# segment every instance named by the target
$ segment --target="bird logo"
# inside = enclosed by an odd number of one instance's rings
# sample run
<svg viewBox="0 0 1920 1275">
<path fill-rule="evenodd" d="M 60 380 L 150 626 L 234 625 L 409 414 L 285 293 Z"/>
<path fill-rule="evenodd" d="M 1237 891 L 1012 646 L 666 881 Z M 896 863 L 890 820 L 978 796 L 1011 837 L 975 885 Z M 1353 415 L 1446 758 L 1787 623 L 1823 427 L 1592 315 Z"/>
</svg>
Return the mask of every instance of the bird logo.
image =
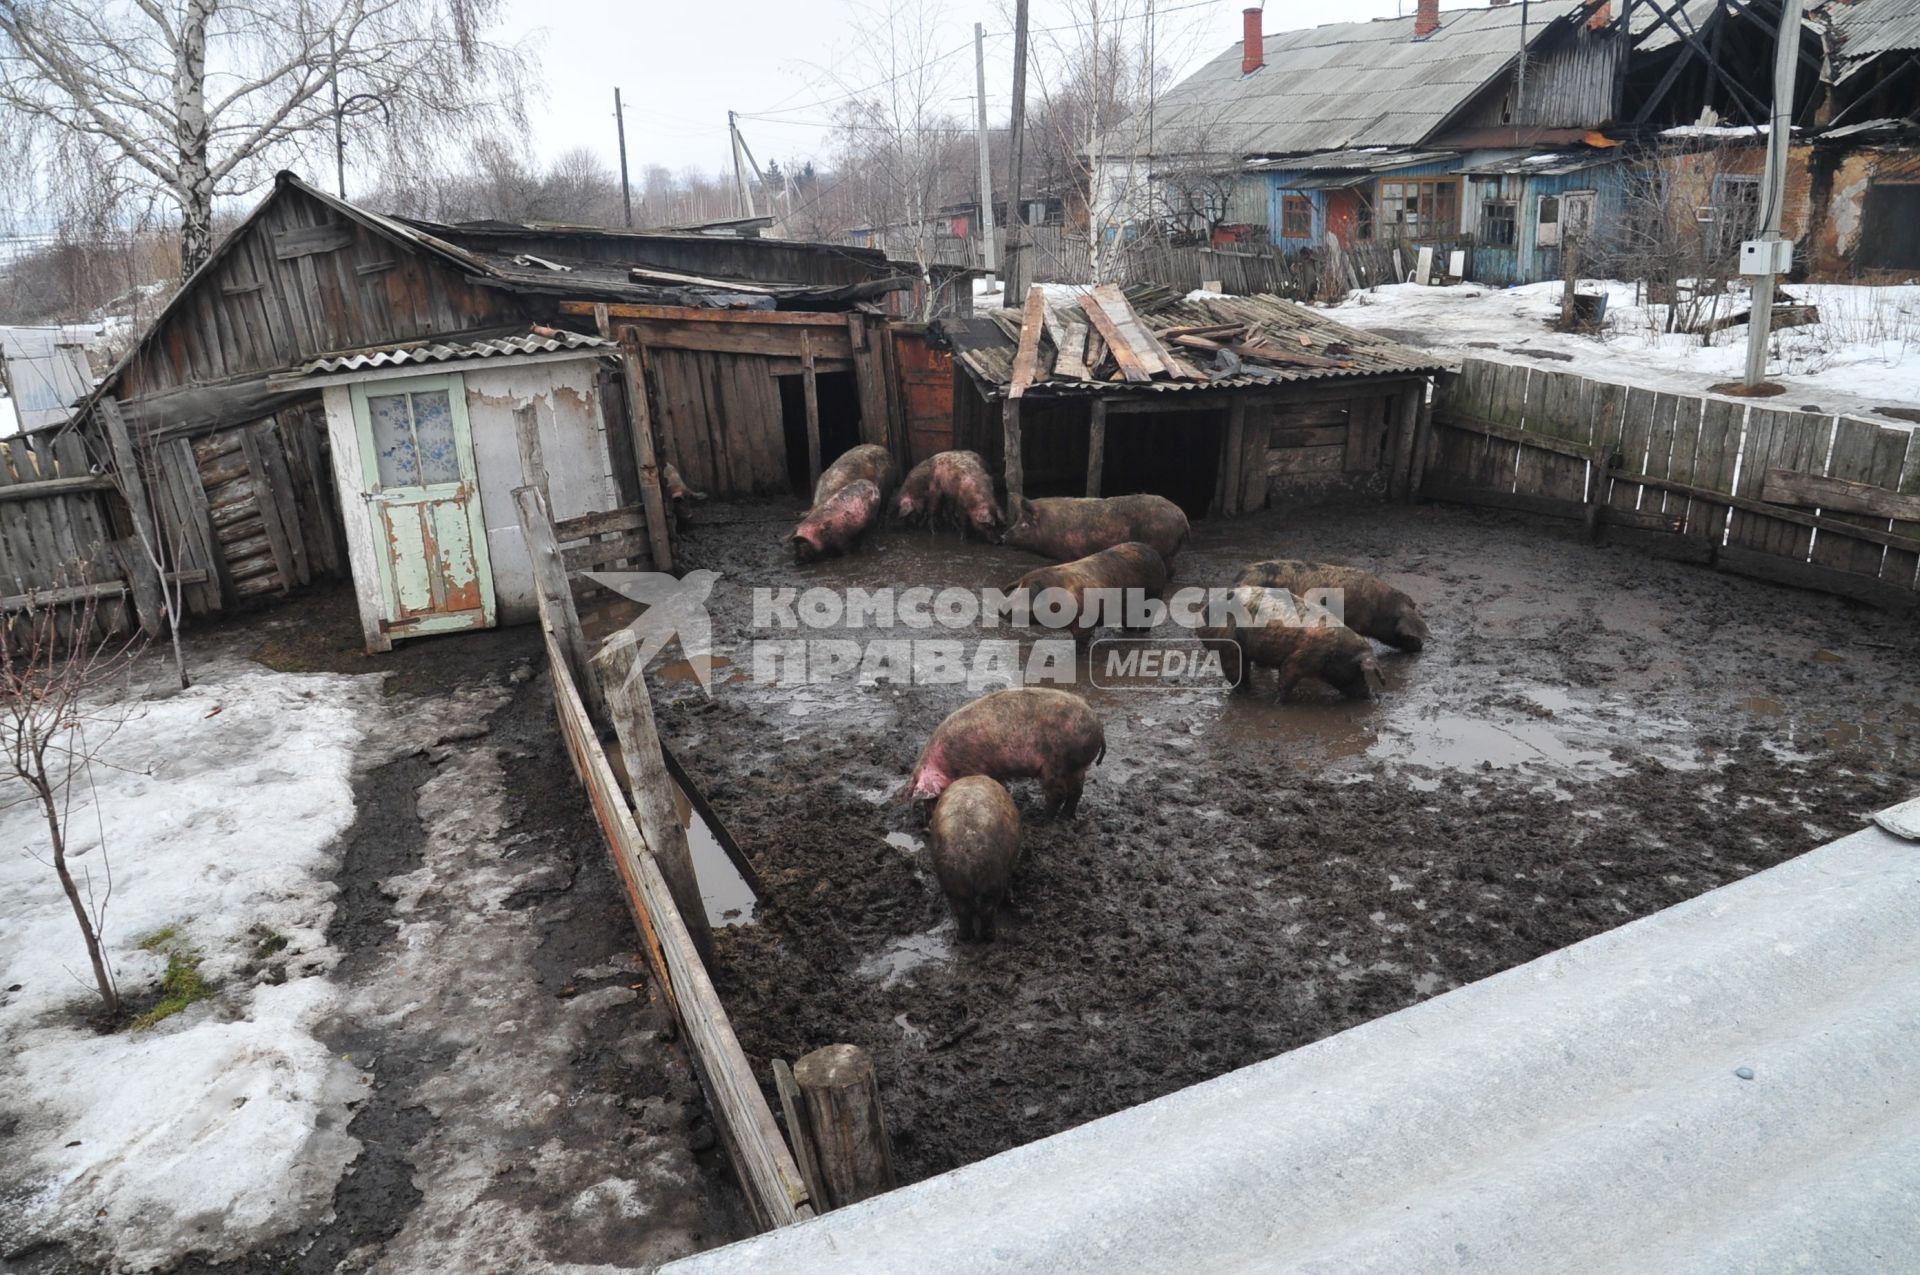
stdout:
<svg viewBox="0 0 1920 1275">
<path fill-rule="evenodd" d="M 586 572 L 586 577 L 645 608 L 622 630 L 608 639 L 608 646 L 628 642 L 637 649 L 630 678 L 638 678 L 649 661 L 677 639 L 684 657 L 703 691 L 712 697 L 711 623 L 706 604 L 719 575 L 711 570 L 694 570 L 679 578 L 660 572 Z"/>
</svg>

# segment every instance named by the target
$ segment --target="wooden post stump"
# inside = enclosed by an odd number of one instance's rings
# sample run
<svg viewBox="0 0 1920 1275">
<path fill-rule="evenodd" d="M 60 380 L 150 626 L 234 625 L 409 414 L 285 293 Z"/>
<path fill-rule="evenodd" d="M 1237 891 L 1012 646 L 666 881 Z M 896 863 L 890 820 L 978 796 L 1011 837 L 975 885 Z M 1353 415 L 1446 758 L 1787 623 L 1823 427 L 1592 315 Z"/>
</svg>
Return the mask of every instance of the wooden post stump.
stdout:
<svg viewBox="0 0 1920 1275">
<path fill-rule="evenodd" d="M 874 1067 L 866 1050 L 852 1044 L 829 1045 L 810 1053 L 793 1065 L 793 1076 L 802 1096 L 806 1123 L 826 1199 L 816 1201 L 816 1207 L 840 1208 L 885 1192 L 897 1183 Z"/>
</svg>

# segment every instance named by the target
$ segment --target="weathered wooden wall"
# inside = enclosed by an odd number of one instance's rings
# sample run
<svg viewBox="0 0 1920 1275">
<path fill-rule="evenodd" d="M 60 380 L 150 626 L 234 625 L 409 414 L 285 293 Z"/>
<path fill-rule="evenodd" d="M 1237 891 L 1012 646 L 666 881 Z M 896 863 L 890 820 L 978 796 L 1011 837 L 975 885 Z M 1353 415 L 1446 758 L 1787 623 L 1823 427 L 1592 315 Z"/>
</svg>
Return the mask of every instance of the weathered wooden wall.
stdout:
<svg viewBox="0 0 1920 1275">
<path fill-rule="evenodd" d="M 95 476 L 79 438 L 41 433 L 0 441 L 0 622 L 30 607 L 60 605 L 76 615 L 93 602 L 93 633 L 97 639 L 133 628 L 128 566 L 114 547 L 115 536 L 107 499 L 113 487 L 111 480 Z"/>
<path fill-rule="evenodd" d="M 1725 399 L 1660 392 L 1515 365 L 1470 359 L 1437 399 L 1420 491 L 1431 498 L 1583 518 L 1597 531 L 1612 526 L 1647 537 L 1657 551 L 1776 581 L 1901 607 L 1915 604 L 1920 560 L 1920 446 L 1914 431 L 1845 416 L 1811 414 Z"/>
</svg>

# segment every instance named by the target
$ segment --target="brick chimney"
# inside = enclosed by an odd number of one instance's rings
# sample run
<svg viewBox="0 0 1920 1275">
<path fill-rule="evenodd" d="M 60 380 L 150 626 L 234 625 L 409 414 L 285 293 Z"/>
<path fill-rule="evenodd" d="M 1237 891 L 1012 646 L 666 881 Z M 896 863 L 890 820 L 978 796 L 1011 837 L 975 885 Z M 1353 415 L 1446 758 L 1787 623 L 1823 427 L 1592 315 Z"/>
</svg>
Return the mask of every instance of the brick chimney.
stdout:
<svg viewBox="0 0 1920 1275">
<path fill-rule="evenodd" d="M 1414 29 L 1414 38 L 1425 39 L 1439 29 L 1439 0 L 1418 0 L 1418 4 Z"/>
<path fill-rule="evenodd" d="M 1251 6 L 1243 9 L 1243 54 L 1242 75 L 1250 74 L 1264 66 L 1263 11 L 1261 7 Z"/>
<path fill-rule="evenodd" d="M 1612 9 L 1611 0 L 1604 0 L 1593 13 L 1588 21 L 1588 29 L 1599 30 L 1604 28 L 1612 22 Z"/>
</svg>

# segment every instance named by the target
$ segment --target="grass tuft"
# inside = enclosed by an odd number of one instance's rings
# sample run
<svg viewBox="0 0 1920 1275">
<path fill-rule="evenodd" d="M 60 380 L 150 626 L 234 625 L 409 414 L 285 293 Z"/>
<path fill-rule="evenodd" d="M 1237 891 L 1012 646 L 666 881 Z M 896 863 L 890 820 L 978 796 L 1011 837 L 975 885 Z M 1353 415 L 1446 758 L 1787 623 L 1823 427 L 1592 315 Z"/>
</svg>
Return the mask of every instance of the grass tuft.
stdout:
<svg viewBox="0 0 1920 1275">
<path fill-rule="evenodd" d="M 201 973 L 202 956 L 185 944 L 175 926 L 169 925 L 143 938 L 138 944 L 143 950 L 166 954 L 167 962 L 160 986 L 160 999 L 150 1008 L 132 1019 L 129 1025 L 133 1031 L 145 1030 L 212 994 L 213 989 Z"/>
</svg>

